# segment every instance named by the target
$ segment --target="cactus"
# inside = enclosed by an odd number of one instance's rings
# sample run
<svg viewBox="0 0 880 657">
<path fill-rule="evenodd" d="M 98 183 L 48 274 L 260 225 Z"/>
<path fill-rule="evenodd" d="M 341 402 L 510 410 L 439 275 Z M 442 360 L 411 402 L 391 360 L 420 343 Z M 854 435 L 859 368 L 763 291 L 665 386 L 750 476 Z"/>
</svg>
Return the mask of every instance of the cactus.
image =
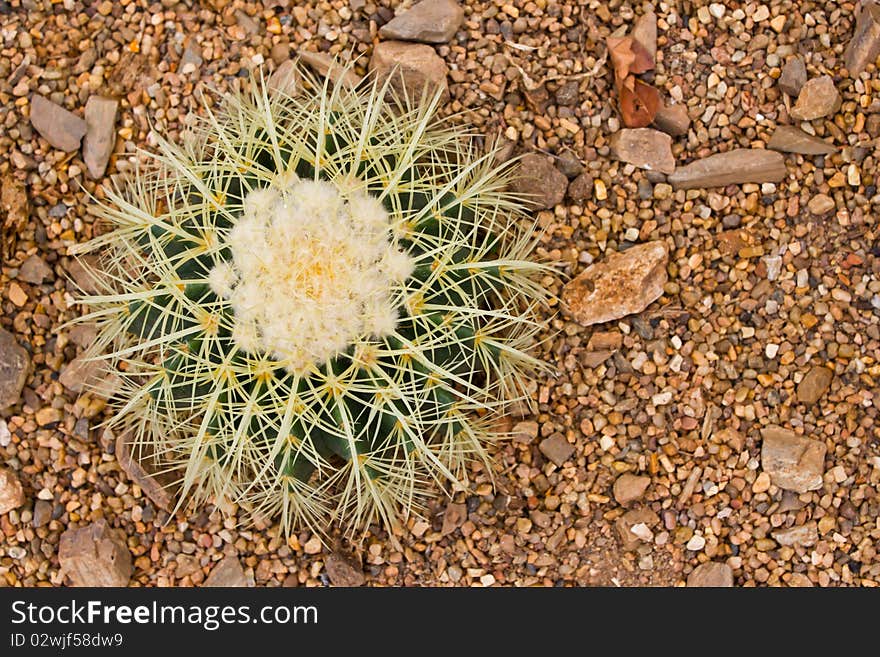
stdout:
<svg viewBox="0 0 880 657">
<path fill-rule="evenodd" d="M 481 155 L 467 130 L 436 115 L 439 95 L 413 106 L 388 100 L 389 88 L 373 79 L 355 88 L 318 80 L 302 71 L 299 93 L 272 92 L 255 78 L 247 90 L 225 96 L 215 112 L 210 102 L 188 138 L 177 145 L 161 137 L 149 165 L 137 166 L 125 182 L 114 185 L 93 211 L 112 228 L 76 250 L 101 255 L 93 272 L 101 291 L 79 298 L 100 330 L 90 354 L 106 360 L 122 377 L 110 425 L 131 434 L 137 457 L 176 477 L 182 501 L 229 500 L 262 519 L 278 518 L 286 531 L 308 528 L 325 535 L 334 526 L 350 534 L 376 521 L 392 527 L 418 509 L 432 486 L 464 485 L 468 460 L 486 459 L 485 444 L 498 436 L 496 419 L 510 404 L 528 400 L 529 376 L 543 365 L 528 353 L 539 329 L 538 311 L 547 298 L 539 280 L 547 266 L 527 260 L 536 236 L 520 200 L 507 191 L 511 166 L 497 163 L 494 150 Z"/>
</svg>

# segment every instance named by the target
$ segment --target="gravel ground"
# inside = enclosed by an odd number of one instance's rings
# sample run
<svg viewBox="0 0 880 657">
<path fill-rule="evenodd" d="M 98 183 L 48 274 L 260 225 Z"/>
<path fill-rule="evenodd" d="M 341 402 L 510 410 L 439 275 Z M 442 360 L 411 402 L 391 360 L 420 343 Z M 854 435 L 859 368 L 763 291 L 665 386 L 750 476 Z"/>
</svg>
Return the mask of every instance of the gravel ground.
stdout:
<svg viewBox="0 0 880 657">
<path fill-rule="evenodd" d="M 567 263 L 559 277 L 546 281 L 555 294 L 588 264 L 634 241 L 662 240 L 669 248 L 668 279 L 662 297 L 638 315 L 587 329 L 553 312 L 542 355 L 557 367 L 558 376 L 535 382 L 537 416 L 508 419 L 518 438 L 492 448 L 495 488 L 488 473 L 475 468 L 471 491 L 431 503 L 426 521 L 416 519 L 394 537 L 375 529 L 359 548 L 340 544 L 335 549 L 361 564 L 367 585 L 678 585 L 706 561 L 727 563 L 737 586 L 876 586 L 879 582 L 880 455 L 873 402 L 880 369 L 880 333 L 877 310 L 880 264 L 875 217 L 880 82 L 872 65 L 859 81 L 842 73 L 842 55 L 854 27 L 854 2 L 658 2 L 658 59 L 652 82 L 664 97 L 686 102 L 692 126 L 672 144 L 677 163 L 740 147 L 763 147 L 795 102 L 776 85 L 787 56 L 800 53 L 810 79 L 828 73 L 843 98 L 837 113 L 809 123 L 815 133 L 841 148 L 827 156 L 786 155 L 788 175 L 783 182 L 673 191 L 663 178 L 611 159 L 608 138 L 620 129 L 603 39 L 644 12 L 641 4 L 614 0 L 465 0 L 465 23 L 450 43 L 434 48 L 448 65 L 451 100 L 444 111 L 458 112 L 487 136 L 502 134 L 519 150 L 557 154 L 559 168 L 588 172 L 586 193 L 535 214 L 547 234 L 534 257 Z M 16 586 L 61 585 L 57 550 L 62 531 L 102 518 L 125 533 L 134 564 L 132 585 L 199 585 L 223 556 L 237 555 L 248 576 L 261 586 L 327 585 L 331 551 L 306 532 L 285 541 L 273 527 L 245 530 L 212 507 L 168 519 L 123 472 L 100 425 L 104 401 L 63 386 L 58 375 L 90 339 L 84 332 L 58 326 L 77 315 L 67 277 L 82 275 L 66 256 L 68 247 L 93 235 L 87 194 L 102 195 L 77 151 L 65 154 L 36 135 L 29 120 L 31 94 L 40 93 L 80 115 L 94 93 L 120 98 L 116 147 L 108 173 L 125 172 L 135 148 L 152 145 L 151 127 L 175 136 L 207 84 L 224 89 L 261 62 L 272 68 L 300 48 L 356 58 L 364 70 L 381 26 L 392 17 L 398 2 L 353 0 L 253 2 L 218 0 L 200 2 L 0 0 L 0 161 L 4 189 L 24 182 L 32 211 L 0 275 L 1 324 L 29 351 L 34 366 L 19 402 L 5 411 L 0 429 L 0 462 L 15 471 L 24 488 L 24 504 L 0 516 L 0 582 Z M 762 429 L 777 424 L 826 446 L 822 486 L 800 494 L 778 488 L 762 471 Z M 796 393 L 803 378 L 818 364 L 833 370 L 833 379 L 814 402 Z M 624 473 L 650 478 L 627 503 L 615 481 Z M 559 466 L 547 456 L 546 439 L 572 453 Z M 813 214 L 807 204 L 822 193 L 830 198 L 830 212 Z M 598 364 L 590 342 L 614 346 Z M 793 540 L 789 527 L 807 528 Z"/>
</svg>

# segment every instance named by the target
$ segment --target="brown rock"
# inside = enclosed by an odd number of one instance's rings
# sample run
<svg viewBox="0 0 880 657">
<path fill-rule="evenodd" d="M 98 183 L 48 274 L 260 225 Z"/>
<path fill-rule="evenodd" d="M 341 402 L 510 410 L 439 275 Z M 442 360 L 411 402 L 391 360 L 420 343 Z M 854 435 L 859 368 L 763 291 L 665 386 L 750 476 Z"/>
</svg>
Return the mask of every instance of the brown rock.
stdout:
<svg viewBox="0 0 880 657">
<path fill-rule="evenodd" d="M 539 448 L 543 455 L 560 467 L 570 458 L 575 451 L 574 446 L 569 443 L 562 434 L 555 433 L 539 443 Z"/>
<path fill-rule="evenodd" d="M 649 530 L 657 525 L 660 520 L 656 513 L 648 508 L 640 508 L 628 511 L 615 520 L 615 527 L 620 538 L 622 547 L 626 551 L 631 551 L 636 549 L 644 540 L 644 535 L 640 527 L 642 525 Z M 632 529 L 636 528 L 635 533 Z"/>
<path fill-rule="evenodd" d="M 339 587 L 361 587 L 365 582 L 365 578 L 361 568 L 349 559 L 337 553 L 331 553 L 325 560 L 325 569 L 332 585 Z"/>
<path fill-rule="evenodd" d="M 773 537 L 781 546 L 802 546 L 807 547 L 813 545 L 818 542 L 819 536 L 816 522 L 808 522 L 806 524 L 772 532 Z"/>
<path fill-rule="evenodd" d="M 518 164 L 515 176 L 511 184 L 511 190 L 525 199 L 528 207 L 535 210 L 552 208 L 563 201 L 568 184 L 567 178 L 554 166 L 552 158 L 539 154 L 531 153 L 522 157 Z"/>
<path fill-rule="evenodd" d="M 811 368 L 801 381 L 797 388 L 797 398 L 799 402 L 809 404 L 815 404 L 825 393 L 830 387 L 833 377 L 833 373 L 831 369 L 825 366 L 818 365 Z"/>
<path fill-rule="evenodd" d="M 856 77 L 867 68 L 867 66 L 874 63 L 880 53 L 880 6 L 875 1 L 869 0 L 864 2 L 858 16 L 853 36 L 844 52 L 844 61 L 850 76 Z"/>
<path fill-rule="evenodd" d="M 833 198 L 825 194 L 818 194 L 810 199 L 808 203 L 808 208 L 811 213 L 817 216 L 821 216 L 835 209 L 836 204 Z"/>
<path fill-rule="evenodd" d="M 656 60 L 657 40 L 657 19 L 656 15 L 652 9 L 649 9 L 635 21 L 631 35 L 634 41 L 643 47 L 645 51 L 649 54 L 652 60 Z"/>
<path fill-rule="evenodd" d="M 39 134 L 53 147 L 66 152 L 77 150 L 86 132 L 86 121 L 42 96 L 36 94 L 32 97 L 31 106 L 30 121 Z"/>
<path fill-rule="evenodd" d="M 30 208 L 25 183 L 6 172 L 0 175 L 0 253 L 6 258 L 13 253 L 18 236 L 27 224 Z"/>
<path fill-rule="evenodd" d="M 650 476 L 639 476 L 628 473 L 625 473 L 618 477 L 613 486 L 613 494 L 616 501 L 622 505 L 641 499 L 651 482 Z"/>
<path fill-rule="evenodd" d="M 66 269 L 77 289 L 77 293 L 88 294 L 95 294 L 100 292 L 101 288 L 99 283 L 100 278 L 97 273 L 99 270 L 97 257 L 90 255 L 70 258 L 65 265 Z"/>
<path fill-rule="evenodd" d="M 733 587 L 733 572 L 728 564 L 720 562 L 708 562 L 699 565 L 691 572 L 687 579 L 687 587 Z"/>
<path fill-rule="evenodd" d="M 238 588 L 255 586 L 253 580 L 247 576 L 238 558 L 233 555 L 227 555 L 214 566 L 202 585 L 202 587 L 219 587 L 223 588 L 234 587 Z"/>
<path fill-rule="evenodd" d="M 841 103 L 841 97 L 835 86 L 832 78 L 828 75 L 824 75 L 806 82 L 798 95 L 796 103 L 790 112 L 792 118 L 802 121 L 809 121 L 825 117 L 836 112 L 839 108 Z"/>
<path fill-rule="evenodd" d="M 375 45 L 370 63 L 370 68 L 381 82 L 390 78 L 390 85 L 397 97 L 410 103 L 419 101 L 426 94 L 440 93 L 442 103 L 449 98 L 447 83 L 447 66 L 431 46 L 400 41 L 388 41 Z"/>
<path fill-rule="evenodd" d="M 781 488 L 799 493 L 822 488 L 826 447 L 824 442 L 809 439 L 777 426 L 771 426 L 761 431 L 763 440 L 761 455 L 762 469 L 769 474 L 773 483 Z"/>
<path fill-rule="evenodd" d="M 620 348 L 623 340 L 623 336 L 620 332 L 614 331 L 596 331 L 591 336 L 588 342 L 587 348 L 591 351 L 612 350 L 616 350 Z"/>
<path fill-rule="evenodd" d="M 803 58 L 799 56 L 793 56 L 788 58 L 782 70 L 778 83 L 781 90 L 790 96 L 797 97 L 807 80 L 807 72 Z"/>
<path fill-rule="evenodd" d="M 593 190 L 593 179 L 588 171 L 577 176 L 568 186 L 567 194 L 574 201 L 582 201 L 591 197 Z"/>
<path fill-rule="evenodd" d="M 780 125 L 774 132 L 768 143 L 767 148 L 776 151 L 809 155 L 823 155 L 835 152 L 837 148 L 833 145 L 817 137 L 810 135 L 796 127 L 787 125 Z"/>
<path fill-rule="evenodd" d="M 304 50 L 298 50 L 299 59 L 306 64 L 321 76 L 326 77 L 334 83 L 339 83 L 352 88 L 358 86 L 362 80 L 361 76 L 357 75 L 353 69 L 345 66 L 328 54 Z"/>
<path fill-rule="evenodd" d="M 595 368 L 603 363 L 614 354 L 614 351 L 608 350 L 603 350 L 601 351 L 592 351 L 586 352 L 581 355 L 580 362 L 584 367 Z"/>
<path fill-rule="evenodd" d="M 636 128 L 630 129 L 624 128 L 613 134 L 610 140 L 611 152 L 613 156 L 622 161 L 643 169 L 670 174 L 675 170 L 675 161 L 671 148 L 672 140 L 668 134 L 649 128 Z"/>
<path fill-rule="evenodd" d="M 13 335 L 4 329 L 0 329 L 0 410 L 18 402 L 23 388 L 28 376 L 30 365 L 30 358 L 28 352 L 18 344 Z"/>
<path fill-rule="evenodd" d="M 16 474 L 10 468 L 0 468 L 0 515 L 4 514 L 21 506 L 25 501 L 23 488 Z"/>
<path fill-rule="evenodd" d="M 52 269 L 46 264 L 44 260 L 37 255 L 32 255 L 22 264 L 19 270 L 18 278 L 32 284 L 37 285 L 41 284 L 52 276 Z"/>
<path fill-rule="evenodd" d="M 565 286 L 562 296 L 563 304 L 575 321 L 584 326 L 610 321 L 641 312 L 663 294 L 663 287 L 667 280 L 667 251 L 664 243 L 659 240 L 635 246 L 625 251 L 608 255 L 603 261 L 593 264 Z"/>
<path fill-rule="evenodd" d="M 516 442 L 524 444 L 529 444 L 538 436 L 539 428 L 538 423 L 534 421 L 522 421 L 513 426 L 512 431 L 512 439 Z"/>
<path fill-rule="evenodd" d="M 39 528 L 48 524 L 52 518 L 53 507 L 51 503 L 45 500 L 37 500 L 34 505 L 33 516 L 32 520 L 34 528 Z"/>
<path fill-rule="evenodd" d="M 672 136 L 679 136 L 687 134 L 691 121 L 686 105 L 681 104 L 674 104 L 670 105 L 662 105 L 658 110 L 654 118 L 653 125 L 658 129 Z"/>
<path fill-rule="evenodd" d="M 394 39 L 427 43 L 445 43 L 451 40 L 463 22 L 464 18 L 464 9 L 454 0 L 422 0 L 381 27 L 379 31 L 380 36 L 385 39 Z"/>
<path fill-rule="evenodd" d="M 117 374 L 109 370 L 107 360 L 94 358 L 83 354 L 78 356 L 64 367 L 59 377 L 60 383 L 70 390 L 77 393 L 88 390 L 105 399 L 109 399 L 117 391 L 120 380 Z"/>
<path fill-rule="evenodd" d="M 91 96 L 88 100 L 84 111 L 86 126 L 86 133 L 83 142 L 83 158 L 90 178 L 97 179 L 104 175 L 106 168 L 115 145 L 115 127 L 118 105 L 118 101 L 114 99 L 96 96 Z"/>
<path fill-rule="evenodd" d="M 292 60 L 287 60 L 282 62 L 269 78 L 268 83 L 268 88 L 274 93 L 292 97 L 298 92 L 300 85 L 300 77 L 296 62 Z"/>
<path fill-rule="evenodd" d="M 455 503 L 450 502 L 445 509 L 441 533 L 444 536 L 449 534 L 462 525 L 467 518 L 467 508 L 465 504 Z"/>
<path fill-rule="evenodd" d="M 675 172 L 668 177 L 668 182 L 676 189 L 686 189 L 719 187 L 733 184 L 775 182 L 783 180 L 787 175 L 784 159 L 780 153 L 761 149 L 736 149 L 731 151 L 710 156 L 676 168 Z"/>
<path fill-rule="evenodd" d="M 115 446 L 115 455 L 120 466 L 134 483 L 138 485 L 146 496 L 158 508 L 169 511 L 173 508 L 174 497 L 171 491 L 171 482 L 166 480 L 160 475 L 147 471 L 144 466 L 149 464 L 149 460 L 145 458 L 139 459 L 135 458 L 132 452 L 132 435 L 125 430 L 117 436 Z"/>
<path fill-rule="evenodd" d="M 58 554 L 61 569 L 75 587 L 122 587 L 128 584 L 132 571 L 132 558 L 122 531 L 111 529 L 102 519 L 80 528 L 67 530 L 61 535 Z"/>
</svg>

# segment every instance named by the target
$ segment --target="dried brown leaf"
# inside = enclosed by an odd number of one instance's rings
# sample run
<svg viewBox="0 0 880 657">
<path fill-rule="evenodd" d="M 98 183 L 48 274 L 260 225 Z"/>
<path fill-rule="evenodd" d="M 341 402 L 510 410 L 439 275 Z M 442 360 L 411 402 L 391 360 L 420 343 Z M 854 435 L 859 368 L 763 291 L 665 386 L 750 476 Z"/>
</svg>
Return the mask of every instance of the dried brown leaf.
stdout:
<svg viewBox="0 0 880 657">
<path fill-rule="evenodd" d="M 657 89 L 639 80 L 633 76 L 629 76 L 620 87 L 620 107 L 622 119 L 625 126 L 632 128 L 647 127 L 652 123 L 661 103 L 661 98 Z"/>
</svg>

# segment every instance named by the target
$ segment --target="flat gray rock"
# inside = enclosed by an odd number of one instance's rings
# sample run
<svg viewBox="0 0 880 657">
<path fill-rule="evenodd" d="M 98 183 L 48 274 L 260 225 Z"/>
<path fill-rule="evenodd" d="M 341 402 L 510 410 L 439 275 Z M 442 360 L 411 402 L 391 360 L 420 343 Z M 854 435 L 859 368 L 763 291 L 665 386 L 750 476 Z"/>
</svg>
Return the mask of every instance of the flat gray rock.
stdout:
<svg viewBox="0 0 880 657">
<path fill-rule="evenodd" d="M 451 40 L 463 22 L 464 18 L 464 9 L 454 0 L 422 0 L 381 27 L 379 33 L 382 38 L 427 43 L 445 43 Z"/>
<path fill-rule="evenodd" d="M 39 134 L 55 148 L 66 152 L 70 152 L 78 149 L 87 129 L 85 121 L 71 112 L 40 95 L 36 94 L 32 97 L 31 104 L 30 122 Z"/>
</svg>

